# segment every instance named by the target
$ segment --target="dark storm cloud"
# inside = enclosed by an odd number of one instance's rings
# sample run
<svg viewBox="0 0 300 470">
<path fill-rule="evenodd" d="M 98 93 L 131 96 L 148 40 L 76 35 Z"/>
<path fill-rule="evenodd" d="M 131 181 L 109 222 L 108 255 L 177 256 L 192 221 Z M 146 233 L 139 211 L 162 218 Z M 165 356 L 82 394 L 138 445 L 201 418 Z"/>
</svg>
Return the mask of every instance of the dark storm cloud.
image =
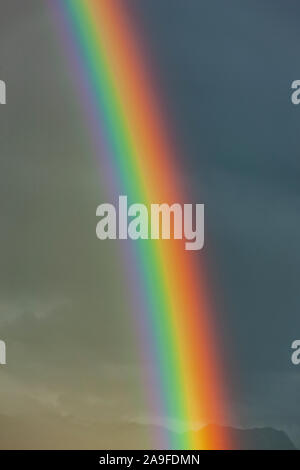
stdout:
<svg viewBox="0 0 300 470">
<path fill-rule="evenodd" d="M 135 1 L 134 6 L 142 19 L 159 66 L 156 71 L 169 104 L 168 115 L 180 130 L 182 153 L 182 168 L 191 184 L 194 199 L 206 204 L 207 255 L 213 267 L 215 284 L 214 295 L 221 311 L 220 327 L 231 355 L 233 393 L 239 424 L 289 426 L 293 431 L 293 437 L 300 443 L 300 425 L 294 381 L 289 379 L 300 373 L 290 363 L 290 347 L 292 340 L 300 335 L 300 303 L 298 281 L 300 274 L 299 242 L 300 236 L 299 210 L 300 206 L 299 178 L 300 168 L 298 140 L 300 123 L 300 109 L 291 105 L 290 90 L 292 81 L 300 76 L 298 45 L 300 5 L 295 1 L 236 1 L 199 0 L 147 1 L 141 2 Z M 248 413 L 240 413 L 240 404 L 247 409 Z M 262 380 L 256 380 L 259 373 Z"/>
</svg>

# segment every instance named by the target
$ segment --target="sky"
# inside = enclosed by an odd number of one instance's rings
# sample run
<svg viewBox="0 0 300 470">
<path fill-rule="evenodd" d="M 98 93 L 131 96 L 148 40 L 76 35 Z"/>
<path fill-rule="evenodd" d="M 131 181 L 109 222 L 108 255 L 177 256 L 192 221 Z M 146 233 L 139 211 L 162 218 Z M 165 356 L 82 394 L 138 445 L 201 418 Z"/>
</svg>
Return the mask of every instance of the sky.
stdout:
<svg viewBox="0 0 300 470">
<path fill-rule="evenodd" d="M 7 83 L 7 105 L 0 107 L 0 258 L 0 338 L 6 340 L 8 364 L 0 369 L 0 398 L 1 448 L 85 447 L 114 446 L 141 447 L 152 444 L 151 426 L 165 424 L 162 416 L 151 415 L 141 384 L 144 366 L 138 348 L 127 287 L 120 264 L 121 250 L 114 242 L 100 243 L 95 236 L 95 207 L 105 199 L 105 177 L 95 163 L 88 133 L 84 126 L 76 89 L 63 53 L 54 20 L 46 1 L 0 0 L 0 78 Z M 228 368 L 226 372 L 233 414 L 231 425 L 244 427 L 269 426 L 285 430 L 300 447 L 300 370 L 291 364 L 291 343 L 300 336 L 300 303 L 298 283 L 300 271 L 299 173 L 300 169 L 298 145 L 300 110 L 291 104 L 291 82 L 299 78 L 298 40 L 300 7 L 298 1 L 258 0 L 188 0 L 125 0 L 143 33 L 163 100 L 162 105 L 180 146 L 182 176 L 188 184 L 194 201 L 204 203 L 206 208 L 206 257 L 219 328 L 222 335 Z"/>
</svg>

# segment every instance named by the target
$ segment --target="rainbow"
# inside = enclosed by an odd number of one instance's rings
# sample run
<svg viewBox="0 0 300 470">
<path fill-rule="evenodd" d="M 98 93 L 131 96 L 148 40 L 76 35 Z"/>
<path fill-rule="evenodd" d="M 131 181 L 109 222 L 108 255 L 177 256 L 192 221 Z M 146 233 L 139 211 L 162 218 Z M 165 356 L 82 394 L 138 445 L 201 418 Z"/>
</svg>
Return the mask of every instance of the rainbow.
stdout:
<svg viewBox="0 0 300 470">
<path fill-rule="evenodd" d="M 188 202 L 177 166 L 178 158 L 177 147 L 166 124 L 163 114 L 158 105 L 158 94 L 150 68 L 146 60 L 141 38 L 123 0 L 52 0 L 50 4 L 55 5 L 56 17 L 63 35 L 68 57 L 80 89 L 85 116 L 99 157 L 105 155 L 105 163 L 101 168 L 114 188 L 113 195 L 127 194 L 129 203 L 137 202 L 146 204 L 161 203 Z M 221 422 L 227 414 L 222 362 L 218 354 L 216 332 L 210 298 L 203 267 L 199 266 L 199 259 L 194 252 L 185 251 L 181 240 L 140 240 L 128 243 L 135 256 L 134 266 L 124 266 L 127 271 L 135 270 L 135 279 L 131 286 L 132 297 L 136 300 L 136 312 L 140 326 L 140 343 L 152 365 L 152 377 L 146 381 L 145 390 L 154 400 L 156 409 L 152 411 L 163 416 L 166 422 L 181 423 L 187 431 L 176 436 L 167 429 L 159 444 L 161 447 L 177 449 L 227 449 L 232 446 L 228 433 L 220 430 L 198 434 L 194 431 L 208 422 Z"/>
</svg>

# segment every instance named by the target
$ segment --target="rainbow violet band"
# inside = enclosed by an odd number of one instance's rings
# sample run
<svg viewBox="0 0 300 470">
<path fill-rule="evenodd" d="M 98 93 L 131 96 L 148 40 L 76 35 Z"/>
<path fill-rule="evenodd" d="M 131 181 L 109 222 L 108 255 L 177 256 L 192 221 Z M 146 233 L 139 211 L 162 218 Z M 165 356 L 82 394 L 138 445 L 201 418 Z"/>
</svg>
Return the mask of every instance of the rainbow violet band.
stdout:
<svg viewBox="0 0 300 470">
<path fill-rule="evenodd" d="M 49 4 L 54 5 L 72 72 L 80 86 L 85 119 L 98 145 L 99 157 L 107 156 L 106 165 L 119 194 L 126 194 L 130 203 L 138 202 L 149 206 L 152 202 L 170 204 L 187 199 L 183 191 L 178 165 L 177 149 L 166 127 L 166 121 L 160 109 L 158 95 L 155 89 L 152 76 L 141 49 L 143 41 L 127 9 L 125 0 L 51 0 Z M 227 449 L 233 447 L 230 437 L 224 430 L 211 427 L 200 436 L 194 431 L 207 423 L 224 423 L 227 418 L 227 402 L 223 374 L 223 368 L 209 290 L 207 286 L 203 267 L 199 266 L 199 258 L 192 251 L 184 251 L 183 241 L 173 240 L 145 240 L 134 242 L 135 261 L 139 284 L 132 288 L 132 296 L 142 299 L 137 310 L 141 323 L 147 324 L 147 354 L 153 365 L 155 380 L 151 381 L 157 409 L 153 409 L 153 414 L 161 416 L 166 424 L 164 439 L 157 446 L 178 449 Z M 168 423 L 177 423 L 187 432 L 181 433 L 168 432 Z"/>
</svg>

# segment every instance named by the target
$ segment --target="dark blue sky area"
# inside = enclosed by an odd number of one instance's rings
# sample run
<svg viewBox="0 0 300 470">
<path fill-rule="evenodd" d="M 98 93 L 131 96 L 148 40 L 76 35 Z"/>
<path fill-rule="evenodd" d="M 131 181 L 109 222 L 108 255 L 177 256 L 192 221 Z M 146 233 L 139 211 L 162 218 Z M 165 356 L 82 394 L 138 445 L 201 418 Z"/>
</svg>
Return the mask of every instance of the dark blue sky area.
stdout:
<svg viewBox="0 0 300 470">
<path fill-rule="evenodd" d="M 288 425 L 296 429 L 300 424 L 299 408 L 297 402 L 300 391 L 300 371 L 290 363 L 290 347 L 292 340 L 300 336 L 300 298 L 299 294 L 300 260 L 299 244 L 300 234 L 299 144 L 300 108 L 291 104 L 290 89 L 292 81 L 300 78 L 299 43 L 300 2 L 293 1 L 183 0 L 129 1 L 145 31 L 145 36 L 150 45 L 153 63 L 157 64 L 156 74 L 167 103 L 166 116 L 179 136 L 182 153 L 181 167 L 194 192 L 195 201 L 206 203 L 206 250 L 211 269 L 214 293 L 218 305 L 220 327 L 226 336 L 233 373 L 234 398 L 240 421 L 246 423 Z"/>
</svg>

